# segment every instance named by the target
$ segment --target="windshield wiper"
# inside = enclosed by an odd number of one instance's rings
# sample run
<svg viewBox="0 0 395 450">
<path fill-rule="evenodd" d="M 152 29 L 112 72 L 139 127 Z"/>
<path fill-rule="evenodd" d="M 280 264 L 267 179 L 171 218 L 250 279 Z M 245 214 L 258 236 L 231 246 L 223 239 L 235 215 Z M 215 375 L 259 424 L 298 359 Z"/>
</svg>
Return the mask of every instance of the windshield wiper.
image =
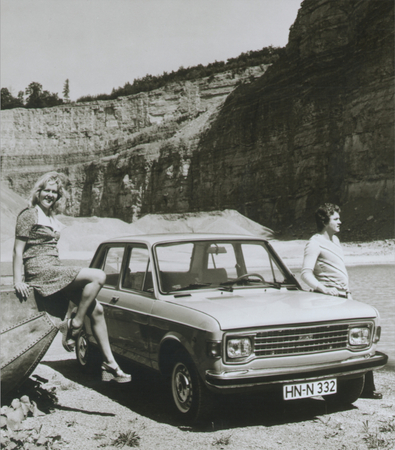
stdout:
<svg viewBox="0 0 395 450">
<path fill-rule="evenodd" d="M 282 284 L 279 282 L 275 281 L 271 282 L 266 282 L 265 280 L 265 285 L 267 285 L 271 287 L 276 287 L 274 288 L 280 289 Z"/>
<path fill-rule="evenodd" d="M 260 279 L 249 279 L 245 277 L 242 277 L 244 278 L 233 280 L 227 281 L 219 284 L 225 288 L 232 288 L 235 284 L 239 284 L 239 283 L 244 285 L 251 284 L 263 284 L 261 285 L 266 286 L 273 287 L 279 289 L 281 288 L 281 283 L 276 281 L 277 282 L 270 282 Z"/>
<path fill-rule="evenodd" d="M 224 285 L 226 283 L 221 283 L 221 286 L 217 288 L 217 290 L 231 292 L 233 292 L 233 288 L 232 286 L 228 286 Z"/>
<path fill-rule="evenodd" d="M 198 289 L 204 287 L 210 286 L 213 283 L 195 283 L 185 286 L 175 289 L 173 289 L 168 293 L 174 292 L 191 289 L 189 290 Z"/>
</svg>

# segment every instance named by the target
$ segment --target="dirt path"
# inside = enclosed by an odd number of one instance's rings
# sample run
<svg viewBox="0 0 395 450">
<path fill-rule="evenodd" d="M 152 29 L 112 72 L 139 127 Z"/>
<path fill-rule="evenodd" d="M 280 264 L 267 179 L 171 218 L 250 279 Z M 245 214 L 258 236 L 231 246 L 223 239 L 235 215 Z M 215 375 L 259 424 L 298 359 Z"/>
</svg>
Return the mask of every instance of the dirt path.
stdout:
<svg viewBox="0 0 395 450">
<path fill-rule="evenodd" d="M 376 372 L 375 380 L 376 386 L 384 395 L 383 400 L 360 399 L 351 407 L 345 409 L 335 408 L 330 409 L 322 399 L 309 399 L 287 402 L 269 400 L 259 396 L 234 398 L 226 398 L 219 402 L 215 420 L 195 427 L 186 427 L 174 420 L 171 411 L 171 402 L 165 384 L 155 373 L 133 366 L 126 367 L 132 372 L 133 382 L 128 385 L 109 385 L 101 382 L 98 374 L 89 374 L 81 372 L 73 355 L 67 354 L 61 347 L 58 335 L 46 356 L 33 373 L 47 380 L 41 385 L 47 392 L 53 389 L 58 399 L 52 410 L 40 416 L 27 418 L 21 425 L 27 430 L 38 430 L 51 444 L 50 449 L 88 450 L 102 448 L 120 448 L 128 435 L 142 449 L 227 449 L 231 450 L 258 449 L 310 449 L 356 450 L 374 448 L 395 448 L 395 372 L 384 370 Z M 30 447 L 30 449 L 47 447 Z"/>
</svg>

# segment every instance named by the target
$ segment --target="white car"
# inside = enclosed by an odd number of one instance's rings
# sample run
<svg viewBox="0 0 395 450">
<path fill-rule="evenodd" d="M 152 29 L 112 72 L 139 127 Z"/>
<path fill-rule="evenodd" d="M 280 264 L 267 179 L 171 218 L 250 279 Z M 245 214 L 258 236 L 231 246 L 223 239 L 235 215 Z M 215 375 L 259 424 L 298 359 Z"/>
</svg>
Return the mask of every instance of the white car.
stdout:
<svg viewBox="0 0 395 450">
<path fill-rule="evenodd" d="M 380 336 L 379 313 L 374 307 L 348 298 L 328 296 L 320 293 L 304 291 L 269 243 L 261 238 L 231 235 L 187 234 L 177 235 L 163 234 L 125 237 L 104 242 L 99 246 L 90 266 L 102 269 L 107 273 L 107 282 L 97 297 L 104 307 L 111 345 L 115 354 L 158 371 L 169 380 L 176 413 L 188 423 L 209 414 L 212 407 L 211 392 L 233 393 L 269 390 L 282 392 L 284 401 L 322 395 L 328 402 L 351 403 L 358 399 L 363 389 L 365 372 L 385 366 L 388 357 L 375 349 Z M 77 358 L 82 366 L 88 365 L 94 340 L 88 321 L 77 343 Z"/>
</svg>

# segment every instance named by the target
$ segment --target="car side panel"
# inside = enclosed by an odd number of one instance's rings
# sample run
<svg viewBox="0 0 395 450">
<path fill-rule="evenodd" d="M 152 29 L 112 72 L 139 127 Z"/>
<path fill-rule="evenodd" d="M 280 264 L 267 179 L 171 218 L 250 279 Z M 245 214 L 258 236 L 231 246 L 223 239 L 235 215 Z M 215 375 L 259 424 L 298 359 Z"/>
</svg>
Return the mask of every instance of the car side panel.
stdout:
<svg viewBox="0 0 395 450">
<path fill-rule="evenodd" d="M 110 342 L 114 352 L 131 359 L 144 365 L 151 366 L 150 353 L 149 322 L 149 315 L 155 300 L 151 297 L 134 292 L 125 291 L 110 289 L 104 287 L 100 292 L 97 299 L 103 304 L 106 318 Z"/>
<path fill-rule="evenodd" d="M 158 300 L 153 305 L 150 321 L 151 347 L 151 358 L 153 367 L 159 370 L 159 355 L 163 342 L 170 339 L 180 343 L 188 352 L 202 377 L 206 370 L 214 368 L 212 360 L 207 357 L 207 342 L 211 340 L 221 340 L 222 334 L 216 321 L 211 317 L 191 309 L 169 302 Z"/>
</svg>

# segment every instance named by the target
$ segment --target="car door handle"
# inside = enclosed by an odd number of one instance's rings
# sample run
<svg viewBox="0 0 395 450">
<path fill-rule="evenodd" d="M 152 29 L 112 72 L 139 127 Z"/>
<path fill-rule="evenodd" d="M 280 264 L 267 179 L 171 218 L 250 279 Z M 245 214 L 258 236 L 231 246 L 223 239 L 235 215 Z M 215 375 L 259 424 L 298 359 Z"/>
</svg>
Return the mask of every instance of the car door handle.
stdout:
<svg viewBox="0 0 395 450">
<path fill-rule="evenodd" d="M 118 303 L 119 297 L 113 296 L 111 299 L 110 303 L 113 304 L 115 304 L 117 301 Z"/>
</svg>

